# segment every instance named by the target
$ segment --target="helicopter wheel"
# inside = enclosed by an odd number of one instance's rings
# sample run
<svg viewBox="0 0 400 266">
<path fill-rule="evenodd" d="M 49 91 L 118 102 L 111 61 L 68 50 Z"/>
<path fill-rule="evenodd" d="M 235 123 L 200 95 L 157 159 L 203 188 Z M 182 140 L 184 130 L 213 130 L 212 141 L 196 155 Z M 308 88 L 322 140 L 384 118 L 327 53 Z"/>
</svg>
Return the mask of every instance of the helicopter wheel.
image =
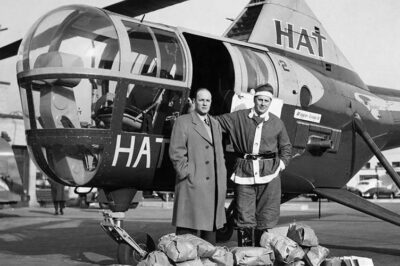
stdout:
<svg viewBox="0 0 400 266">
<path fill-rule="evenodd" d="M 137 265 L 143 258 L 129 245 L 125 243 L 121 243 L 118 245 L 117 256 L 118 262 L 119 264 L 130 265 Z M 148 252 L 154 251 L 156 247 L 154 242 L 151 236 L 145 233 L 139 232 L 138 233 L 134 233 L 132 236 L 141 248 L 147 251 Z"/>
</svg>

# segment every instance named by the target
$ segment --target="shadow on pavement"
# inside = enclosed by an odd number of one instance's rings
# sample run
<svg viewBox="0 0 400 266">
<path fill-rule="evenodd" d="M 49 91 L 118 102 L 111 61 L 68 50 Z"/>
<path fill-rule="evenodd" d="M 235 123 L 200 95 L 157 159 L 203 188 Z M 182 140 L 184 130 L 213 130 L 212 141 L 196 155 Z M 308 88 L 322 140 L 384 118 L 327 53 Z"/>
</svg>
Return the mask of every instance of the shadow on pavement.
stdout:
<svg viewBox="0 0 400 266">
<path fill-rule="evenodd" d="M 14 227 L 6 230 L 0 230 L 0 239 L 1 253 L 15 254 L 17 256 L 38 256 L 61 255 L 64 261 L 66 258 L 76 262 L 96 264 L 97 265 L 109 265 L 117 262 L 116 260 L 117 244 L 102 230 L 98 221 L 79 219 L 69 219 L 65 215 L 62 220 L 58 221 L 45 222 L 31 225 Z M 164 234 L 171 232 L 172 228 L 169 223 L 135 222 L 125 222 L 125 229 L 128 231 L 140 231 L 149 232 L 153 237 L 152 230 L 155 237 L 159 237 Z M 15 236 L 11 238 L 5 236 Z"/>
<path fill-rule="evenodd" d="M 21 217 L 18 215 L 12 214 L 0 213 L 0 219 L 3 218 L 8 218 L 17 217 Z"/>
</svg>

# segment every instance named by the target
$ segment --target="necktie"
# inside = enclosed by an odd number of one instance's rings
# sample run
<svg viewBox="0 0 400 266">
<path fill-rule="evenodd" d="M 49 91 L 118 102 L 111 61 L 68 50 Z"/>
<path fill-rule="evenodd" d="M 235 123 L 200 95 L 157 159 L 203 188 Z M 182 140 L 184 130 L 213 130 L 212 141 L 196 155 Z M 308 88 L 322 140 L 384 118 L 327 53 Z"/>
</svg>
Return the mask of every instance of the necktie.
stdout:
<svg viewBox="0 0 400 266">
<path fill-rule="evenodd" d="M 260 116 L 253 116 L 253 119 L 257 122 L 255 123 L 259 124 L 263 122 L 264 122 L 264 118 L 258 117 Z"/>
<path fill-rule="evenodd" d="M 207 118 L 206 116 L 204 119 L 205 126 L 206 124 L 205 128 L 211 141 L 211 144 L 213 139 L 210 125 L 210 122 Z"/>
</svg>

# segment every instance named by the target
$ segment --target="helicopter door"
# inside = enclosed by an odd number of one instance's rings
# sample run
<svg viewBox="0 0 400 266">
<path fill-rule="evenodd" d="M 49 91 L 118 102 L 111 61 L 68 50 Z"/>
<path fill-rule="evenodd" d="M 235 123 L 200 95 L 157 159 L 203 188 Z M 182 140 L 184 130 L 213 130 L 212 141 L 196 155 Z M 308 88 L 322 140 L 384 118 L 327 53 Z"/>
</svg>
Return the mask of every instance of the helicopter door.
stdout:
<svg viewBox="0 0 400 266">
<path fill-rule="evenodd" d="M 235 85 L 234 87 L 235 95 L 232 100 L 231 111 L 253 107 L 253 95 L 251 94 L 251 90 L 260 85 L 268 83 L 274 88 L 274 95 L 277 96 L 278 92 L 278 84 L 276 71 L 272 62 L 267 53 L 263 51 L 228 43 L 224 43 L 231 55 L 234 67 L 235 77 Z M 281 103 L 279 100 L 274 100 L 270 109 L 273 110 L 280 110 Z M 278 104 L 277 108 L 273 107 Z M 279 112 L 278 116 L 280 115 L 280 111 Z"/>
</svg>

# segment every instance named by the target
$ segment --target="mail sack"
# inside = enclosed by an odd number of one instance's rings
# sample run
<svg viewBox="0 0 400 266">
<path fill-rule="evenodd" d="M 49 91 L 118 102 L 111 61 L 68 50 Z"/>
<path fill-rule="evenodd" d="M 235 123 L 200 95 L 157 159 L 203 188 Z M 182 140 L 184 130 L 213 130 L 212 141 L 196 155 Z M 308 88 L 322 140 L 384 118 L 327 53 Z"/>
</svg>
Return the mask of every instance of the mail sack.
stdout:
<svg viewBox="0 0 400 266">
<path fill-rule="evenodd" d="M 305 253 L 301 247 L 295 242 L 288 237 L 268 232 L 264 232 L 261 238 L 260 243 L 261 247 L 271 247 L 275 254 L 277 261 L 282 262 L 287 264 L 292 263 L 296 261 L 301 260 L 304 258 Z"/>
<path fill-rule="evenodd" d="M 209 258 L 212 262 L 216 263 L 217 266 L 229 266 L 234 264 L 233 254 L 227 248 L 223 247 L 216 247 L 216 249 L 213 255 Z"/>
<path fill-rule="evenodd" d="M 179 266 L 203 266 L 203 264 L 200 258 L 197 258 L 197 259 L 185 261 L 183 262 L 178 262 L 174 265 Z"/>
<path fill-rule="evenodd" d="M 141 266 L 168 266 L 172 265 L 168 258 L 166 254 L 160 251 L 154 251 L 150 253 L 149 253 L 144 260 L 141 261 L 136 265 Z"/>
<path fill-rule="evenodd" d="M 307 261 L 308 265 L 313 266 L 318 266 L 325 260 L 329 253 L 329 249 L 326 248 L 319 245 L 315 247 L 311 247 L 309 251 L 307 253 L 305 257 L 305 261 Z"/>
<path fill-rule="evenodd" d="M 318 246 L 318 239 L 313 229 L 310 227 L 306 225 L 293 223 L 294 224 L 290 224 L 288 229 L 287 236 L 288 237 L 297 243 L 301 246 L 306 247 L 311 247 Z"/>
<path fill-rule="evenodd" d="M 275 257 L 273 252 L 272 249 L 268 248 L 260 247 L 236 247 L 231 250 L 234 259 L 235 265 L 246 265 L 250 266 L 261 265 L 272 266 L 274 262 Z"/>
<path fill-rule="evenodd" d="M 207 241 L 201 238 L 194 235 L 188 234 L 187 235 L 183 235 L 192 245 L 196 247 L 197 251 L 197 256 L 201 258 L 208 258 L 212 256 L 215 252 L 217 248 L 213 245 Z"/>
<path fill-rule="evenodd" d="M 182 235 L 168 234 L 169 235 L 162 236 L 159 240 L 158 249 L 162 251 L 174 262 L 181 262 L 186 261 L 193 260 L 197 258 L 197 249 L 192 243 L 189 239 L 193 236 L 189 234 Z"/>
</svg>

